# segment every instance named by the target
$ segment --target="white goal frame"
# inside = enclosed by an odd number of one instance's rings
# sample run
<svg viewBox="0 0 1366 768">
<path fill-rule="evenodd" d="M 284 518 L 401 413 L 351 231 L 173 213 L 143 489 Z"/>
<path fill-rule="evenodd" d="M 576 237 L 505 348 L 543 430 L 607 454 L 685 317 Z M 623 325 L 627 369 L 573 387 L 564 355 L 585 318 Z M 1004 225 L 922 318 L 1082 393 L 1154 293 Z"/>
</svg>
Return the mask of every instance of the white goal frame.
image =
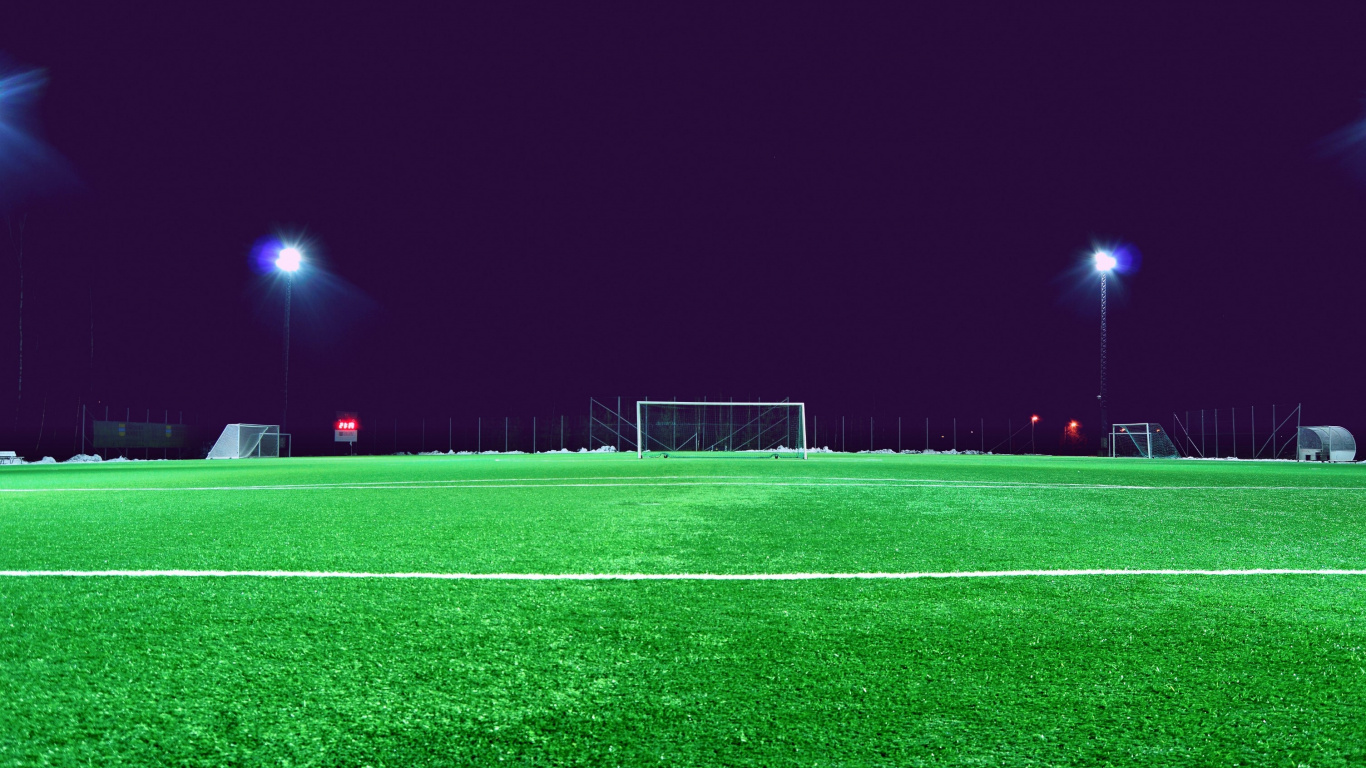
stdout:
<svg viewBox="0 0 1366 768">
<path fill-rule="evenodd" d="M 644 458 L 646 452 L 644 442 L 642 411 L 643 407 L 653 405 L 686 406 L 719 407 L 769 407 L 796 408 L 801 430 L 801 445 L 789 449 L 799 452 L 801 460 L 807 458 L 809 438 L 806 427 L 804 402 L 742 402 L 720 401 L 656 401 L 645 400 L 636 402 L 636 441 L 638 458 Z"/>
<path fill-rule="evenodd" d="M 206 459 L 279 458 L 281 454 L 281 448 L 287 445 L 287 456 L 292 456 L 292 434 L 285 432 L 281 432 L 278 425 L 235 423 L 226 425 L 222 433 L 208 453 Z M 274 450 L 268 452 L 262 448 L 262 442 L 273 445 Z"/>
<path fill-rule="evenodd" d="M 1160 425 L 1154 422 L 1141 422 L 1137 423 L 1124 423 L 1112 424 L 1109 436 L 1109 457 L 1118 458 L 1118 441 L 1123 440 L 1129 440 L 1144 454 L 1143 458 L 1153 458 L 1154 434 L 1162 431 Z M 1167 442 L 1174 444 L 1168 435 Z"/>
</svg>

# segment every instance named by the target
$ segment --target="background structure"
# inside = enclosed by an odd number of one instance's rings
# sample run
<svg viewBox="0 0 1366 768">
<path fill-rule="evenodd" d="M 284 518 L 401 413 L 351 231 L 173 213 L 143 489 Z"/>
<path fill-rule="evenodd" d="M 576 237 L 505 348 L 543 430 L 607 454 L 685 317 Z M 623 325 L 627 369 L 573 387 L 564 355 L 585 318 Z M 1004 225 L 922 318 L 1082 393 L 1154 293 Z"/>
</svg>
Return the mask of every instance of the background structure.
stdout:
<svg viewBox="0 0 1366 768">
<path fill-rule="evenodd" d="M 1176 408 L 1300 402 L 1306 368 L 1360 350 L 1365 195 L 1350 138 L 1366 92 L 1365 7 L 1324 5 L 1292 15 L 1237 6 L 1069 9 L 1050 14 L 1019 5 L 881 15 L 852 10 L 763 7 L 490 15 L 443 4 L 349 15 L 263 7 L 231 14 L 185 6 L 105 8 L 42 3 L 7 10 L 0 47 L 17 65 L 47 68 L 40 118 L 46 140 L 67 158 L 80 183 L 17 203 L 8 214 L 26 213 L 24 402 L 15 404 L 15 300 L 10 242 L 0 245 L 0 447 L 68 444 L 79 404 L 191 414 L 211 433 L 230 421 L 277 423 L 282 401 L 280 290 L 247 269 L 252 243 L 276 230 L 304 234 L 326 280 L 300 273 L 294 296 L 290 423 L 299 450 L 330 450 L 330 420 L 339 409 L 404 420 L 577 414 L 591 396 L 625 391 L 685 397 L 792 396 L 817 414 L 1001 421 L 1043 413 L 1052 429 L 1068 419 L 1097 422 L 1097 307 L 1093 287 L 1070 273 L 1094 244 L 1121 239 L 1142 249 L 1143 269 L 1110 287 L 1110 418 L 1167 422 Z M 1366 432 L 1359 380 L 1339 375 L 1314 382 L 1313 420 Z"/>
</svg>

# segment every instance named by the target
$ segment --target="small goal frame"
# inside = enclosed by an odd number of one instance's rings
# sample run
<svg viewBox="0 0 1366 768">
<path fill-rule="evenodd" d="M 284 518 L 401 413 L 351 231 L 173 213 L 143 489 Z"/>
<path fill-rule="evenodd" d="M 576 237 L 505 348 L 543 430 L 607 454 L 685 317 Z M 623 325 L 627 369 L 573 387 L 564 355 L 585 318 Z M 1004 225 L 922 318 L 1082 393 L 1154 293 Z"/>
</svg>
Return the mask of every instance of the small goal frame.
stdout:
<svg viewBox="0 0 1366 768">
<path fill-rule="evenodd" d="M 278 425 L 234 423 L 227 425 L 208 453 L 206 459 L 280 458 L 282 448 L 286 449 L 284 455 L 292 457 L 292 434 L 285 432 L 281 432 Z M 267 451 L 263 448 L 263 444 L 272 445 L 274 450 Z M 244 434 L 247 439 L 244 444 L 242 440 Z"/>
<path fill-rule="evenodd" d="M 1153 434 L 1162 432 L 1160 424 L 1153 422 L 1140 422 L 1136 423 L 1122 423 L 1112 424 L 1109 436 L 1109 458 L 1118 458 L 1118 444 L 1120 440 L 1130 441 L 1138 452 L 1140 458 L 1155 458 L 1153 453 L 1154 445 Z M 1168 434 L 1167 441 L 1175 448 L 1174 443 Z"/>
<path fill-rule="evenodd" d="M 800 445 L 789 447 L 788 450 L 796 452 L 803 461 L 808 457 L 809 437 L 806 427 L 804 402 L 781 401 L 777 402 L 764 402 L 754 401 L 744 402 L 722 401 L 682 401 L 670 400 L 666 401 L 642 400 L 636 402 L 636 435 L 637 457 L 644 458 L 647 452 L 645 444 L 643 409 L 651 405 L 672 406 L 725 407 L 765 407 L 795 409 L 800 427 Z M 762 449 L 743 449 L 757 452 L 767 452 Z"/>
</svg>

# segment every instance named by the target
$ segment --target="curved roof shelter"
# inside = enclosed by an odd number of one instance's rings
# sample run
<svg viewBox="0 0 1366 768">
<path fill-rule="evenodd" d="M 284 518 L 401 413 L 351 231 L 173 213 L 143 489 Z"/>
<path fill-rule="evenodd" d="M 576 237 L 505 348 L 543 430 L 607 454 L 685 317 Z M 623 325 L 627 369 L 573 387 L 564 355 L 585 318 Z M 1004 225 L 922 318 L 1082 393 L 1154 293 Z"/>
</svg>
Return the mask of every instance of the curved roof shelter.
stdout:
<svg viewBox="0 0 1366 768">
<path fill-rule="evenodd" d="M 1351 462 L 1355 459 L 1356 447 L 1355 440 L 1349 431 L 1338 426 L 1299 427 L 1297 445 L 1297 459 L 1303 461 Z"/>
</svg>

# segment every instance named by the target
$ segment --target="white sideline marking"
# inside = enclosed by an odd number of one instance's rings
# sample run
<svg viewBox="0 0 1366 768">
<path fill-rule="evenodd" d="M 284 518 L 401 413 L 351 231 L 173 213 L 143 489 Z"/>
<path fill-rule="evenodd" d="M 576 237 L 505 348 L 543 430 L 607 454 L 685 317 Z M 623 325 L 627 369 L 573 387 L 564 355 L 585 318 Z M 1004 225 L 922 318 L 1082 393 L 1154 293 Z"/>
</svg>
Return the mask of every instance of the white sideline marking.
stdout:
<svg viewBox="0 0 1366 768">
<path fill-rule="evenodd" d="M 583 482 L 565 483 L 450 480 L 301 484 L 159 487 L 22 488 L 0 488 L 0 493 L 89 493 L 134 492 L 271 491 L 486 489 L 583 488 L 720 486 L 751 487 L 797 487 L 830 488 L 852 487 L 925 489 L 934 488 L 1024 490 L 1110 490 L 1133 491 L 1344 491 L 1355 492 L 1366 491 L 1366 486 L 1255 486 L 1241 485 L 1177 486 L 1062 483 L 1035 483 L 979 481 L 945 481 L 885 479 L 867 479 L 856 482 L 737 482 L 715 481 L 667 482 Z"/>
<path fill-rule="evenodd" d="M 652 574 L 633 573 L 617 574 L 593 573 L 569 574 L 507 573 L 440 573 L 404 572 L 392 573 L 264 570 L 59 570 L 18 570 L 0 571 L 0 577 L 246 577 L 273 578 L 463 580 L 500 581 L 797 581 L 820 580 L 892 580 L 1037 577 L 1113 576 L 1237 576 L 1292 575 L 1366 576 L 1366 569 L 1269 569 L 1057 569 L 994 571 L 926 572 L 799 573 L 714 574 L 706 573 Z"/>
</svg>

